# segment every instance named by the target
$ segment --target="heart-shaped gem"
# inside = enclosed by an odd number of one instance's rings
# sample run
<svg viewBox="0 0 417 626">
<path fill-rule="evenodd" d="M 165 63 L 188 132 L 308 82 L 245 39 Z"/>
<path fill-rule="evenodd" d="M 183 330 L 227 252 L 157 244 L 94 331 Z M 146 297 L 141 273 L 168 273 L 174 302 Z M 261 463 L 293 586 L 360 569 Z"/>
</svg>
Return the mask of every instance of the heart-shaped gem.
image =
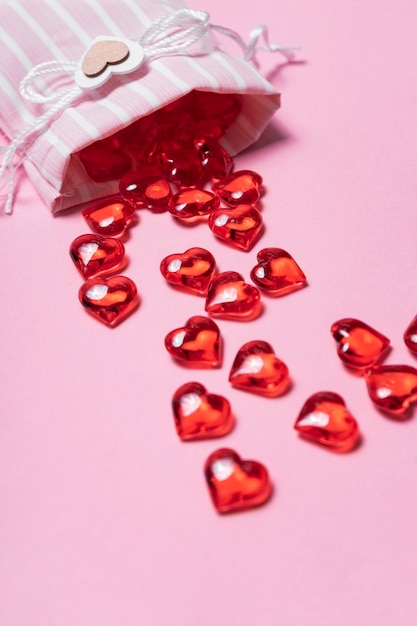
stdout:
<svg viewBox="0 0 417 626">
<path fill-rule="evenodd" d="M 202 189 L 186 189 L 181 191 L 172 198 L 169 208 L 169 212 L 178 219 L 187 223 L 191 223 L 206 217 L 219 207 L 220 202 L 219 198 L 212 193 Z"/>
<path fill-rule="evenodd" d="M 90 234 L 86 234 L 78 237 L 73 241 L 70 247 L 70 255 L 75 265 L 81 274 L 86 279 L 113 271 L 120 268 L 124 258 L 125 249 L 122 243 L 114 238 L 106 237 Z"/>
<path fill-rule="evenodd" d="M 145 167 L 141 167 L 139 171 L 129 172 L 123 176 L 119 184 L 119 190 L 124 199 L 132 205 L 136 210 L 143 207 L 159 213 L 168 210 L 172 196 L 171 188 L 168 182 L 163 176 L 158 167 L 154 166 L 149 166 Z"/>
<path fill-rule="evenodd" d="M 165 109 L 161 109 L 149 114 L 143 116 L 122 129 L 112 136 L 118 146 L 133 156 L 137 165 L 136 177 L 140 179 L 143 171 L 145 176 L 150 171 L 152 175 L 155 171 L 162 176 L 162 172 L 158 162 L 153 160 L 167 132 L 160 120 L 160 113 Z"/>
<path fill-rule="evenodd" d="M 129 55 L 129 48 L 123 41 L 111 40 L 102 40 L 94 43 L 89 49 L 82 62 L 82 69 L 85 75 L 89 77 L 94 77 L 104 72 L 108 65 L 114 65 L 119 64 L 126 60 Z"/>
<path fill-rule="evenodd" d="M 331 448 L 339 452 L 346 452 L 352 450 L 357 444 L 359 440 L 359 429 L 356 421 L 347 410 L 343 398 L 338 394 L 331 392 L 319 392 L 312 395 L 305 403 L 295 423 L 294 428 L 305 438 Z"/>
<path fill-rule="evenodd" d="M 108 278 L 100 278 L 92 279 L 84 283 L 79 291 L 79 298 L 81 303 L 89 313 L 108 326 L 114 327 L 126 318 L 138 305 L 140 300 L 138 295 L 136 286 L 133 281 L 126 277 L 122 276 L 116 276 Z"/>
<path fill-rule="evenodd" d="M 183 99 L 187 114 L 192 116 L 193 123 L 196 128 L 196 135 L 206 137 L 221 137 L 238 116 L 242 109 L 241 96 L 236 94 L 209 92 L 194 90 L 188 94 Z"/>
<path fill-rule="evenodd" d="M 230 174 L 233 168 L 233 159 L 222 146 L 218 140 L 214 138 L 204 137 L 206 138 L 194 142 L 198 150 L 202 164 L 207 175 L 213 180 L 219 180 L 224 178 Z"/>
<path fill-rule="evenodd" d="M 306 277 L 291 255 L 286 251 L 279 248 L 265 248 L 257 254 L 258 263 L 251 271 L 251 278 L 256 285 L 266 291 L 269 295 L 276 296 L 281 296 L 306 286 Z"/>
<path fill-rule="evenodd" d="M 162 168 L 164 173 L 172 182 L 181 187 L 193 187 L 202 181 L 205 175 L 204 169 L 199 157 L 197 150 L 192 146 L 183 146 L 178 149 L 172 148 L 164 150 L 160 156 Z"/>
<path fill-rule="evenodd" d="M 233 209 L 219 209 L 210 214 L 208 222 L 210 229 L 216 236 L 234 247 L 247 251 L 252 247 L 261 232 L 263 224 L 262 216 L 256 208 L 249 205 L 240 205 Z"/>
<path fill-rule="evenodd" d="M 172 357 L 184 365 L 191 367 L 219 367 L 221 364 L 222 342 L 220 332 L 218 327 L 210 318 L 202 316 L 193 316 L 186 322 L 185 326 L 172 331 L 165 337 L 165 345 L 167 350 Z"/>
<path fill-rule="evenodd" d="M 374 404 L 380 409 L 395 417 L 404 417 L 409 408 L 417 399 L 417 370 L 413 367 L 405 365 L 380 365 L 372 368 L 365 373 L 365 377 L 370 397 Z"/>
<path fill-rule="evenodd" d="M 342 362 L 349 367 L 358 370 L 364 370 L 376 364 L 386 351 L 390 343 L 389 339 L 368 325 L 356 319 L 350 318 L 345 318 L 335 322 L 331 327 L 331 332 L 334 338 L 338 342 L 337 353 Z"/>
<path fill-rule="evenodd" d="M 233 173 L 214 184 L 212 188 L 215 193 L 220 197 L 222 201 L 231 206 L 246 205 L 255 205 L 260 196 L 260 189 L 262 182 L 262 177 L 256 172 L 249 170 L 242 170 Z"/>
<path fill-rule="evenodd" d="M 195 247 L 189 249 L 182 254 L 173 254 L 168 256 L 163 259 L 160 265 L 160 270 L 163 276 L 169 283 L 187 291 L 201 295 L 206 295 L 209 284 L 215 274 L 216 268 L 216 263 L 212 254 L 203 248 Z"/>
<path fill-rule="evenodd" d="M 206 479 L 213 504 L 219 513 L 225 513 L 244 510 L 263 504 L 268 500 L 272 492 L 272 487 L 267 469 L 260 462 L 252 460 L 242 460 L 236 452 L 227 448 L 223 448 L 212 453 L 206 461 L 204 470 Z"/>
<path fill-rule="evenodd" d="M 404 340 L 408 348 L 415 354 L 417 354 L 417 315 L 407 328 L 404 334 Z"/>
<path fill-rule="evenodd" d="M 233 428 L 234 420 L 229 401 L 222 396 L 209 393 L 203 385 L 197 382 L 190 382 L 180 387 L 175 393 L 172 400 L 172 405 L 177 433 L 182 440 L 192 440 L 223 436 Z"/>
<path fill-rule="evenodd" d="M 86 172 L 90 179 L 96 182 L 103 182 L 117 180 L 121 178 L 131 168 L 131 159 L 127 153 L 115 146 L 111 139 L 104 139 L 96 142 L 84 148 L 77 153 L 80 160 Z"/>
<path fill-rule="evenodd" d="M 224 272 L 217 275 L 211 282 L 209 286 L 205 307 L 206 312 L 213 317 L 235 320 L 248 321 L 253 319 L 259 315 L 261 311 L 261 305 L 260 294 L 257 288 L 246 283 L 241 275 L 236 272 Z"/>
<path fill-rule="evenodd" d="M 264 341 L 250 341 L 242 346 L 238 352 L 233 363 L 229 377 L 229 382 L 236 388 L 255 393 L 268 397 L 275 397 L 283 394 L 288 388 L 290 384 L 288 369 L 284 362 L 277 358 L 270 344 Z"/>
<path fill-rule="evenodd" d="M 129 224 L 129 222 L 134 213 L 134 209 L 122 199 L 118 196 L 113 196 L 100 201 L 88 207 L 82 211 L 82 215 L 92 230 L 100 235 L 113 237 L 123 235 Z"/>
</svg>

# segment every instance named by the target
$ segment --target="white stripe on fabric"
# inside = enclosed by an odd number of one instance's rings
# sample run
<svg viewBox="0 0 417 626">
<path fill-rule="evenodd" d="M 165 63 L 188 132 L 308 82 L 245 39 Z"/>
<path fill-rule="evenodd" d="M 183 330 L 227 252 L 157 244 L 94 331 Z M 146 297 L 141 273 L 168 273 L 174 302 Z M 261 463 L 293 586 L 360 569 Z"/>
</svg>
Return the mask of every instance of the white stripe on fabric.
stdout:
<svg viewBox="0 0 417 626">
<path fill-rule="evenodd" d="M 174 84 L 181 89 L 188 91 L 192 89 L 192 86 L 188 84 L 182 80 L 173 72 L 160 60 L 151 60 L 150 65 L 156 69 Z"/>
<path fill-rule="evenodd" d="M 75 20 L 67 10 L 61 5 L 53 0 L 43 0 L 55 13 L 65 24 L 68 29 L 87 47 L 91 44 L 92 39 L 91 35 L 84 30 L 79 22 Z"/>
<path fill-rule="evenodd" d="M 35 165 L 28 160 L 24 164 L 25 170 L 30 180 L 37 190 L 40 196 L 48 206 L 50 208 L 51 208 L 56 199 L 57 194 L 57 190 L 52 188 L 48 181 L 43 178 Z"/>
<path fill-rule="evenodd" d="M 76 123 L 90 135 L 91 139 L 95 140 L 99 139 L 102 133 L 100 129 L 99 131 L 95 126 L 91 124 L 73 107 L 69 107 L 69 108 L 65 110 L 65 114 L 72 118 Z"/>
<path fill-rule="evenodd" d="M 21 6 L 17 0 L 11 0 L 9 5 L 22 19 L 35 34 L 44 42 L 48 42 L 48 46 L 51 50 L 52 56 L 58 59 L 66 58 L 62 50 L 55 45 L 54 41 L 50 38 L 48 34 L 36 20 L 34 16 L 30 14 Z"/>
<path fill-rule="evenodd" d="M 34 121 L 35 117 L 28 111 L 24 102 L 22 107 L 22 101 L 14 86 L 12 86 L 10 82 L 4 76 L 0 74 L 1 78 L 1 89 L 4 95 L 6 95 L 10 101 L 15 112 L 19 114 L 22 119 L 28 124 Z"/>
<path fill-rule="evenodd" d="M 126 84 L 125 88 L 135 92 L 144 98 L 151 106 L 155 108 L 159 108 L 162 104 L 161 100 L 156 96 L 152 90 L 146 87 L 139 81 L 133 81 L 133 82 Z"/>
<path fill-rule="evenodd" d="M 57 137 L 52 130 L 49 129 L 43 132 L 43 137 L 45 141 L 54 148 L 55 148 L 60 155 L 66 158 L 71 154 L 71 148 Z"/>
<path fill-rule="evenodd" d="M 5 30 L 0 27 L 0 41 L 5 44 L 20 62 L 27 72 L 33 68 L 33 62 L 27 55 L 23 49 L 16 43 L 15 39 L 11 38 Z M 40 81 L 43 86 L 43 91 L 47 94 L 51 94 L 51 88 L 44 80 Z"/>
<path fill-rule="evenodd" d="M 225 54 L 215 51 L 210 54 L 213 59 L 219 63 L 222 67 L 226 69 L 233 78 L 239 89 L 243 90 L 247 90 L 247 84 L 245 80 L 238 71 L 237 68 L 232 66 L 228 61 Z"/>
<path fill-rule="evenodd" d="M 189 57 L 185 56 L 184 59 L 195 71 L 208 81 L 208 82 L 213 89 L 219 89 L 219 81 L 209 72 L 203 68 L 200 62 L 195 60 L 193 57 Z"/>
<path fill-rule="evenodd" d="M 24 122 L 23 127 L 33 122 L 35 118 L 26 107 L 25 103 L 22 103 L 21 97 L 19 95 L 8 81 L 3 77 L 0 78 L 3 93 L 10 99 L 16 112 L 18 112 Z M 57 136 L 49 129 L 44 132 L 43 137 L 45 141 L 57 148 L 58 151 L 62 156 L 67 157 L 70 153 L 69 147 L 59 140 Z M 9 130 L 5 127 L 6 133 Z"/>
<path fill-rule="evenodd" d="M 16 42 L 14 38 L 10 37 L 8 33 L 0 26 L 0 39 L 2 44 L 6 45 L 19 61 L 24 68 L 28 71 L 33 68 L 33 62 L 27 55 L 20 47 Z"/>
<path fill-rule="evenodd" d="M 43 160 L 39 159 L 36 148 L 32 153 L 28 151 L 27 158 L 23 163 L 26 167 L 29 161 L 39 172 L 46 181 L 54 186 L 58 191 L 62 185 L 62 181 L 60 178 L 56 178 L 53 174 L 50 173 L 50 170 L 43 166 L 42 163 Z"/>
<path fill-rule="evenodd" d="M 135 0 L 124 0 L 124 4 L 131 10 L 141 23 L 145 30 L 150 26 L 152 22 L 151 20 L 140 7 Z"/>
<path fill-rule="evenodd" d="M 121 123 L 126 124 L 130 123 L 131 119 L 128 113 L 120 106 L 113 100 L 109 100 L 105 98 L 100 99 L 100 95 L 96 98 L 91 94 L 96 104 L 108 110 L 112 113 L 117 117 L 118 117 Z"/>
<path fill-rule="evenodd" d="M 122 38 L 126 38 L 126 33 L 119 29 L 115 22 L 113 18 L 111 18 L 105 10 L 105 8 L 94 0 L 84 0 L 96 14 L 109 30 L 109 34 L 116 35 Z"/>
<path fill-rule="evenodd" d="M 267 92 L 272 94 L 277 92 L 274 88 L 264 77 L 252 64 L 251 62 L 247 62 L 245 65 L 245 70 L 249 72 L 250 71 L 256 80 L 261 83 L 262 86 Z"/>
<path fill-rule="evenodd" d="M 46 180 L 51 184 L 58 190 L 59 190 L 62 184 L 62 179 L 59 179 L 55 177 L 51 174 L 49 170 L 45 170 L 47 169 L 41 166 L 43 165 L 37 161 L 36 162 L 36 167 L 39 171 L 45 180 Z"/>
</svg>

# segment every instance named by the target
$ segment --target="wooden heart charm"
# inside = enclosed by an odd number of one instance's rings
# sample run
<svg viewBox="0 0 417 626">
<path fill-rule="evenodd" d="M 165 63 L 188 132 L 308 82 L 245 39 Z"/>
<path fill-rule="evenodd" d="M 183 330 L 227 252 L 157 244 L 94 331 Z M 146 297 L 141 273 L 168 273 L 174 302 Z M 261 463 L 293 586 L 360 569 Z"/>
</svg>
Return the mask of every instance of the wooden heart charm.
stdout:
<svg viewBox="0 0 417 626">
<path fill-rule="evenodd" d="M 272 487 L 267 469 L 260 462 L 251 460 L 242 460 L 236 452 L 227 448 L 223 448 L 212 453 L 206 461 L 204 470 L 206 479 L 213 504 L 219 513 L 225 513 L 244 510 L 261 505 L 269 499 L 272 491 Z"/>
<path fill-rule="evenodd" d="M 269 397 L 275 397 L 283 394 L 288 388 L 290 383 L 288 369 L 286 365 L 276 357 L 274 352 L 270 344 L 264 341 L 250 341 L 242 346 L 238 352 L 233 363 L 229 377 L 229 382 L 236 388 Z"/>
<path fill-rule="evenodd" d="M 75 265 L 83 277 L 86 279 L 120 269 L 124 259 L 125 249 L 123 243 L 114 238 L 108 237 L 102 237 L 92 234 L 86 234 L 78 237 L 73 241 L 70 247 L 70 255 Z"/>
<path fill-rule="evenodd" d="M 190 367 L 220 367 L 222 354 L 222 342 L 220 332 L 217 326 L 210 318 L 202 316 L 193 316 L 186 323 L 184 327 L 173 330 L 165 337 L 165 346 L 170 355 L 179 362 L 184 365 Z"/>
<path fill-rule="evenodd" d="M 345 318 L 335 322 L 331 327 L 331 333 L 338 344 L 337 349 L 338 356 L 345 365 L 360 372 L 375 365 L 385 353 L 390 343 L 389 339 L 368 325 L 356 319 L 350 318 Z"/>
<path fill-rule="evenodd" d="M 333 449 L 338 452 L 346 452 L 351 450 L 357 445 L 359 438 L 359 429 L 356 421 L 347 410 L 343 398 L 338 394 L 331 392 L 318 392 L 311 396 L 305 403 L 295 423 L 294 428 L 305 438 Z"/>
<path fill-rule="evenodd" d="M 92 43 L 84 54 L 74 75 L 75 80 L 80 87 L 84 89 L 96 88 L 102 84 L 114 73 L 128 73 L 138 68 L 144 61 L 145 57 L 143 49 L 136 41 L 131 40 L 120 37 L 104 36 L 98 36 Z"/>
<path fill-rule="evenodd" d="M 406 417 L 406 414 L 411 405 L 417 401 L 417 371 L 414 367 L 405 365 L 377 365 L 368 370 L 365 374 L 365 378 L 367 385 L 369 395 L 374 404 L 383 411 L 394 417 Z"/>
<path fill-rule="evenodd" d="M 129 55 L 129 48 L 123 41 L 111 40 L 104 40 L 96 41 L 89 49 L 82 62 L 82 69 L 85 75 L 89 77 L 94 77 L 104 72 L 108 65 L 114 65 L 119 64 L 126 60 Z"/>
<path fill-rule="evenodd" d="M 136 286 L 133 281 L 126 277 L 122 276 L 116 276 L 109 278 L 98 278 L 92 279 L 84 283 L 79 291 L 79 299 L 81 303 L 91 315 L 108 326 L 114 327 L 127 317 L 138 305 L 140 300 L 138 295 Z"/>
<path fill-rule="evenodd" d="M 253 319 L 258 316 L 261 311 L 261 307 L 260 294 L 257 288 L 244 282 L 242 275 L 236 272 L 224 272 L 219 274 L 213 279 L 209 285 L 205 308 L 206 312 L 213 317 L 233 320 L 248 321 Z"/>
<path fill-rule="evenodd" d="M 201 295 L 206 295 L 210 283 L 216 271 L 216 263 L 212 254 L 203 248 L 195 247 L 187 250 L 183 253 L 173 254 L 166 257 L 161 261 L 160 268 L 161 273 L 166 280 L 171 284 L 184 290 Z"/>
<path fill-rule="evenodd" d="M 306 277 L 300 268 L 289 253 L 284 250 L 277 248 L 265 248 L 258 253 L 257 257 L 258 263 L 251 271 L 251 278 L 256 285 L 272 296 L 280 296 L 285 295 L 306 285 Z"/>
<path fill-rule="evenodd" d="M 190 382 L 180 387 L 175 393 L 172 400 L 172 405 L 177 433 L 183 441 L 211 438 L 225 435 L 233 428 L 234 420 L 229 401 L 222 396 L 209 393 L 203 385 L 197 382 Z"/>
</svg>

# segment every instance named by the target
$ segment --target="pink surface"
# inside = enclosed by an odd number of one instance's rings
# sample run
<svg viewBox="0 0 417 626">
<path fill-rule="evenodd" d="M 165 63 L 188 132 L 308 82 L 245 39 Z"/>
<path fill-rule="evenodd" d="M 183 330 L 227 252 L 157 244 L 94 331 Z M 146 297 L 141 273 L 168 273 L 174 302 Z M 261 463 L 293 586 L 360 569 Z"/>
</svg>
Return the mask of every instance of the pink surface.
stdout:
<svg viewBox="0 0 417 626">
<path fill-rule="evenodd" d="M 370 404 L 363 379 L 349 375 L 338 361 L 329 327 L 339 317 L 358 317 L 391 338 L 393 347 L 385 362 L 417 365 L 401 337 L 417 310 L 415 287 L 416 248 L 415 241 L 417 88 L 415 78 L 415 4 L 405 1 L 354 0 L 278 3 L 262 0 L 242 11 L 242 2 L 207 0 L 205 6 L 215 22 L 237 29 L 244 37 L 255 23 L 267 22 L 272 42 L 301 45 L 305 63 L 273 71 L 275 59 L 261 53 L 262 67 L 282 92 L 282 108 L 258 145 L 238 158 L 235 166 L 261 171 L 268 189 L 263 201 L 266 232 L 254 250 L 246 254 L 221 245 L 203 225 L 183 229 L 168 216 L 143 213 L 126 246 L 130 261 L 125 273 L 136 282 L 143 299 L 140 309 L 115 330 L 106 329 L 81 310 L 77 297 L 81 281 L 68 256 L 69 242 L 88 230 L 79 213 L 52 218 L 23 177 L 14 216 L 0 219 L 1 288 L 0 551 L 0 624 L 6 626 L 227 626 L 277 626 L 415 625 L 417 605 L 415 590 L 417 570 L 416 417 L 401 423 L 385 418 Z M 218 322 L 226 342 L 223 368 L 212 371 L 187 371 L 172 362 L 162 346 L 165 333 L 203 311 L 203 299 L 169 289 L 159 273 L 159 263 L 165 255 L 197 245 L 210 249 L 222 270 L 238 270 L 247 278 L 259 248 L 271 245 L 288 249 L 308 276 L 309 287 L 281 299 L 267 299 L 263 317 L 249 323 Z M 275 483 L 274 497 L 264 508 L 226 517 L 215 514 L 201 473 L 207 454 L 224 445 L 266 464 Z M 170 404 L 174 389 L 193 378 L 230 399 L 239 423 L 231 434 L 216 441 L 180 444 L 174 430 Z M 336 455 L 299 439 L 292 426 L 307 396 L 322 389 L 342 394 L 361 427 L 364 442 L 354 454 Z M 230 388 L 226 378 L 237 349 L 252 338 L 269 341 L 289 367 L 295 385 L 283 398 L 265 399 Z"/>
</svg>

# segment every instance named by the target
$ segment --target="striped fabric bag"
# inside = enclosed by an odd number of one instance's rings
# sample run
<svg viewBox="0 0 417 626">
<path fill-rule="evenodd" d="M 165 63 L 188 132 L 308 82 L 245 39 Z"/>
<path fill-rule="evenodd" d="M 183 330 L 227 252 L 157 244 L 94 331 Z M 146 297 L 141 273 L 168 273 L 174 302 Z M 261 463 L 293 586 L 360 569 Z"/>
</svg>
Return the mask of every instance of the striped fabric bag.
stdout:
<svg viewBox="0 0 417 626">
<path fill-rule="evenodd" d="M 117 191 L 118 181 L 95 182 L 90 179 L 77 156 L 80 150 L 127 127 L 137 120 L 180 98 L 192 90 L 211 92 L 241 94 L 242 110 L 223 138 L 222 145 L 233 156 L 257 139 L 279 106 L 279 95 L 248 60 L 256 51 L 256 39 L 263 33 L 263 26 L 247 47 L 234 31 L 210 25 L 208 13 L 188 9 L 183 2 L 161 2 L 150 0 L 10 0 L 0 5 L 0 35 L 4 46 L 0 71 L 0 128 L 11 143 L 3 158 L 0 172 L 3 188 L 7 177 L 9 182 L 6 212 L 12 212 L 15 170 L 21 163 L 45 203 L 55 213 L 107 196 Z M 104 77 L 92 78 L 80 69 L 80 63 L 100 35 L 130 45 L 127 65 L 107 63 Z M 233 38 L 246 52 L 241 58 L 230 55 L 219 46 L 217 34 Z M 290 50 L 267 44 L 267 49 L 280 51 L 288 58 Z"/>
</svg>

